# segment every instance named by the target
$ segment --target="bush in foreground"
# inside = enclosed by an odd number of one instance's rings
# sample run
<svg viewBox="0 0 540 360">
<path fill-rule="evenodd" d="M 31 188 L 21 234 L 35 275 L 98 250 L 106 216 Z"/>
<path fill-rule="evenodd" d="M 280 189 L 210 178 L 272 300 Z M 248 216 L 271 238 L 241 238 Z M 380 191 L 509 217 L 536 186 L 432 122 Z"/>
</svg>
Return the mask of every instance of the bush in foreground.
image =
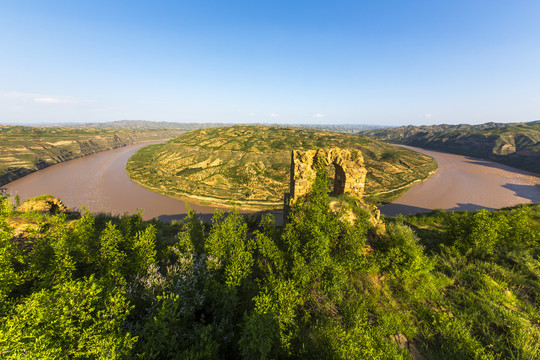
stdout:
<svg viewBox="0 0 540 360">
<path fill-rule="evenodd" d="M 18 214 L 4 197 L 0 204 L 0 351 L 1 358 L 102 359 L 202 359 L 347 358 L 404 359 L 422 356 L 429 359 L 500 358 L 534 359 L 540 357 L 540 317 L 539 206 L 525 206 L 493 212 L 441 212 L 386 220 L 386 230 L 373 233 L 367 212 L 344 201 L 340 211 L 331 211 L 324 173 L 320 174 L 312 195 L 292 207 L 290 219 L 284 227 L 275 227 L 270 216 L 248 224 L 237 212 L 215 214 L 212 224 L 203 224 L 193 212 L 182 223 L 143 222 L 139 215 L 115 217 L 85 213 L 75 218 L 63 215 Z M 25 221 L 31 225 L 24 234 L 15 236 L 11 224 Z M 352 206 L 355 217 L 343 216 Z"/>
</svg>

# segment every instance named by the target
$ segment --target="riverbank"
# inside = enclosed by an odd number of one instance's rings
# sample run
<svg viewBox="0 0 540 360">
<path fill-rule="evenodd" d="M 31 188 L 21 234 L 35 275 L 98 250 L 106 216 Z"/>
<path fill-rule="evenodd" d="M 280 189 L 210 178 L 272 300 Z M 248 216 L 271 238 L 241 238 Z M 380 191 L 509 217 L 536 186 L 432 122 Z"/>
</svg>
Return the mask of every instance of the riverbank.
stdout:
<svg viewBox="0 0 540 360">
<path fill-rule="evenodd" d="M 91 155 L 99 152 L 123 147 L 129 145 L 172 138 L 184 132 L 177 129 L 91 129 L 48 127 L 32 127 L 0 125 L 0 186 L 4 185 L 29 174 L 55 164 Z"/>
</svg>

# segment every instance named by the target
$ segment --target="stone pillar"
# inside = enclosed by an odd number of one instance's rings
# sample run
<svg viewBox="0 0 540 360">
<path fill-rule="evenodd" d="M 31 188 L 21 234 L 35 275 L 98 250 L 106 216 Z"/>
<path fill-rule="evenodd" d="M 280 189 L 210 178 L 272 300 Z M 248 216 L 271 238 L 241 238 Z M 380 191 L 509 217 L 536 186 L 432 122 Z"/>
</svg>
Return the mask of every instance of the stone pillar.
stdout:
<svg viewBox="0 0 540 360">
<path fill-rule="evenodd" d="M 336 171 L 334 182 L 334 193 L 338 195 L 345 193 L 358 198 L 362 198 L 365 184 L 366 172 L 363 162 L 363 157 L 360 151 L 335 148 L 329 149 L 307 150 L 306 151 L 298 150 L 292 151 L 291 158 L 290 191 L 290 199 L 293 201 L 309 192 L 313 184 L 316 174 L 316 165 L 320 163 L 324 165 L 334 164 Z"/>
</svg>

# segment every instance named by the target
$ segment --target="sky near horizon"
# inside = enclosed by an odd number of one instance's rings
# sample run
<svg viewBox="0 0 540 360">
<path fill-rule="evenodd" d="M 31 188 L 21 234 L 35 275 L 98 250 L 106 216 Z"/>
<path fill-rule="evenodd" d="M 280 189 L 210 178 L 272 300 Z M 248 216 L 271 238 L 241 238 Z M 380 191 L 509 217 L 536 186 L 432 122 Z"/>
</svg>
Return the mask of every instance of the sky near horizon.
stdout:
<svg viewBox="0 0 540 360">
<path fill-rule="evenodd" d="M 0 7 L 0 124 L 92 122 L 135 120 L 194 122 L 345 124 L 413 125 L 446 123 L 525 122 L 540 118 L 540 0 L 481 0 L 427 1 L 409 0 L 355 1 L 341 0 L 235 1 L 104 1 L 4 0 Z"/>
</svg>

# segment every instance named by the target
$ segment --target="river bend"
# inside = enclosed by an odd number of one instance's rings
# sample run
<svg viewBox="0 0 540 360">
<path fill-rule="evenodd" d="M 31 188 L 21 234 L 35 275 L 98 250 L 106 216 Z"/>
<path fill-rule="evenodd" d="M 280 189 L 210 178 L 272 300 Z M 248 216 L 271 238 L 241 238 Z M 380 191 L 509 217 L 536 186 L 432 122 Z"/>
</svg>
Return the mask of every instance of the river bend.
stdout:
<svg viewBox="0 0 540 360">
<path fill-rule="evenodd" d="M 102 212 L 114 214 L 134 213 L 139 209 L 144 209 L 143 218 L 148 219 L 158 217 L 163 220 L 182 218 L 187 212 L 186 202 L 152 192 L 131 181 L 124 170 L 127 162 L 133 152 L 149 144 L 138 144 L 104 152 L 54 165 L 21 178 L 4 186 L 8 193 L 18 194 L 22 200 L 47 193 L 59 197 L 69 208 L 80 208 L 85 204 L 91 212 Z M 521 203 L 540 202 L 540 178 L 533 174 L 493 162 L 462 156 L 415 148 L 410 148 L 435 158 L 439 164 L 439 170 L 426 181 L 413 187 L 399 199 L 381 208 L 382 213 L 389 216 L 429 211 L 438 208 L 448 210 L 475 210 L 481 208 L 496 209 Z M 210 218 L 216 208 L 189 204 L 205 221 Z"/>
<path fill-rule="evenodd" d="M 476 210 L 483 208 L 492 210 L 524 203 L 540 203 L 540 177 L 532 173 L 514 168 L 494 162 L 475 158 L 412 147 L 403 146 L 433 157 L 437 161 L 439 166 L 437 172 L 426 181 L 415 185 L 402 196 L 393 202 L 380 208 L 384 215 L 393 216 L 400 213 L 405 215 L 430 211 L 435 209 L 454 210 Z"/>
<path fill-rule="evenodd" d="M 18 194 L 22 201 L 28 198 L 44 194 L 51 194 L 61 199 L 65 205 L 71 208 L 81 208 L 84 204 L 92 212 L 102 212 L 114 214 L 136 213 L 137 209 L 144 209 L 143 219 L 149 219 L 157 217 L 166 220 L 183 217 L 187 212 L 186 202 L 149 191 L 130 180 L 125 170 L 128 159 L 139 149 L 149 144 L 137 144 L 98 153 L 85 157 L 57 164 L 35 172 L 4 186 L 9 194 Z M 215 208 L 189 204 L 191 208 L 200 214 L 212 214 Z"/>
</svg>

